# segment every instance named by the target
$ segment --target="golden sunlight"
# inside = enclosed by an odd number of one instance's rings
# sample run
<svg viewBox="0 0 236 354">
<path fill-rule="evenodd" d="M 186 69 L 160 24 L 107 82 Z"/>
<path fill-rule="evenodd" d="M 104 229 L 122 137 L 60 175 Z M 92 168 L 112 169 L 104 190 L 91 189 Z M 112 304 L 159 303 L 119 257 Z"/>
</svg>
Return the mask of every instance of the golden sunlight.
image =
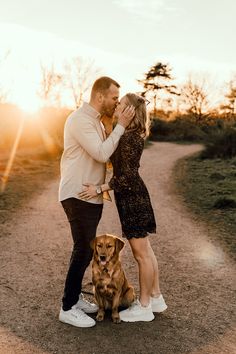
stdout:
<svg viewBox="0 0 236 354">
<path fill-rule="evenodd" d="M 22 119 L 18 129 L 17 133 L 13 146 L 11 150 L 10 157 L 9 157 L 7 165 L 3 175 L 1 179 L 0 192 L 3 193 L 6 187 L 10 174 L 11 170 L 15 157 L 20 139 L 22 134 L 24 123 L 24 119 Z"/>
<path fill-rule="evenodd" d="M 225 254 L 224 253 L 220 247 L 217 247 L 212 243 L 206 240 L 204 241 L 202 240 L 196 252 L 196 256 L 202 261 L 209 267 L 215 267 L 220 265 L 224 262 L 224 258 Z"/>
<path fill-rule="evenodd" d="M 26 95 L 28 94 L 23 92 L 22 91 L 22 95 L 18 97 L 15 101 L 15 102 L 24 113 L 26 113 L 26 118 L 29 119 L 35 119 L 36 115 L 35 113 L 39 110 L 40 106 L 40 103 L 36 96 L 31 95 L 30 97 Z"/>
</svg>

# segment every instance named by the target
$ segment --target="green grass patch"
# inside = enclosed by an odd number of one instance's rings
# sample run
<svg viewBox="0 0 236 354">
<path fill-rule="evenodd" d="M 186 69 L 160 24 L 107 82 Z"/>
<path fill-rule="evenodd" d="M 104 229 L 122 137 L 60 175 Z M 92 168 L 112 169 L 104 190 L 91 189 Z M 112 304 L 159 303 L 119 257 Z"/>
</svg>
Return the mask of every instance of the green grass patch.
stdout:
<svg viewBox="0 0 236 354">
<path fill-rule="evenodd" d="M 230 159 L 206 159 L 202 160 L 198 154 L 187 159 L 180 160 L 175 169 L 176 181 L 179 190 L 184 197 L 184 199 L 193 211 L 202 217 L 205 221 L 216 229 L 216 235 L 224 244 L 230 252 L 232 254 L 236 255 L 236 158 Z"/>
</svg>

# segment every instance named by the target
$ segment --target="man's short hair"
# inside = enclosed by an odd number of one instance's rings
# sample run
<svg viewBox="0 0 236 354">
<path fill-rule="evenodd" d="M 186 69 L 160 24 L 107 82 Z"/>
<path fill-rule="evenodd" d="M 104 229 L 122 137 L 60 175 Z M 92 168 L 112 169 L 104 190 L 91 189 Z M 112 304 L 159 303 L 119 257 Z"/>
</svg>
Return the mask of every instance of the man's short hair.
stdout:
<svg viewBox="0 0 236 354">
<path fill-rule="evenodd" d="M 113 83 L 118 89 L 120 86 L 117 82 L 109 77 L 104 76 L 99 78 L 94 82 L 94 83 L 92 87 L 91 94 L 92 97 L 94 97 L 97 92 L 99 92 L 103 94 L 106 94 L 106 90 L 107 91 Z"/>
</svg>

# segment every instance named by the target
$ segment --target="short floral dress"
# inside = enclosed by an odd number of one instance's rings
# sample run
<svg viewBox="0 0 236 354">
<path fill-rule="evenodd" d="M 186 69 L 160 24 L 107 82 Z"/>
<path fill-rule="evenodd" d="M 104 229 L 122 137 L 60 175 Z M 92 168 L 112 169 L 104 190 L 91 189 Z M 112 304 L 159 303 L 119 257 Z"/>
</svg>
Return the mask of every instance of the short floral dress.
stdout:
<svg viewBox="0 0 236 354">
<path fill-rule="evenodd" d="M 156 233 L 156 225 L 155 218 L 148 191 L 138 171 L 140 166 L 140 160 L 144 147 L 144 139 L 136 132 L 129 131 L 124 133 L 120 140 L 118 147 L 111 157 L 111 161 L 113 166 L 113 176 L 109 183 L 110 188 L 114 190 L 115 200 L 122 228 L 123 237 L 129 238 L 139 238 L 146 237 L 150 233 Z"/>
</svg>

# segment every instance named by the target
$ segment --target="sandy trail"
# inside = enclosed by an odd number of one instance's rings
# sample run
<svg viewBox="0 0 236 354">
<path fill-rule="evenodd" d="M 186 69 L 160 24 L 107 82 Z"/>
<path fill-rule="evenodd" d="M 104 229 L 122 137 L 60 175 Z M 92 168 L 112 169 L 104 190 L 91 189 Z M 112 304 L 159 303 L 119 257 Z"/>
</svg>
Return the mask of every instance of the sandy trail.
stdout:
<svg viewBox="0 0 236 354">
<path fill-rule="evenodd" d="M 141 164 L 141 173 L 150 193 L 158 225 L 158 235 L 151 236 L 151 241 L 159 262 L 162 292 L 169 307 L 165 313 L 157 316 L 153 322 L 114 325 L 108 315 L 103 323 L 98 323 L 94 328 L 88 329 L 76 328 L 62 324 L 57 319 L 71 246 L 69 227 L 63 211 L 57 200 L 58 180 L 52 182 L 2 226 L 0 241 L 0 354 L 30 353 L 95 354 L 105 353 L 168 354 L 186 353 L 199 354 L 236 354 L 236 338 L 234 318 L 235 312 L 235 265 L 229 257 L 211 237 L 215 231 L 190 213 L 174 189 L 172 170 L 177 160 L 199 150 L 199 145 L 184 146 L 170 143 L 154 143 L 144 151 Z M 106 202 L 97 234 L 107 232 L 120 235 L 120 226 L 116 209 L 114 203 Z M 122 253 L 122 259 L 127 276 L 137 289 L 137 268 L 127 244 Z M 87 270 L 85 279 L 84 290 L 91 291 L 90 280 L 90 269 Z"/>
</svg>

